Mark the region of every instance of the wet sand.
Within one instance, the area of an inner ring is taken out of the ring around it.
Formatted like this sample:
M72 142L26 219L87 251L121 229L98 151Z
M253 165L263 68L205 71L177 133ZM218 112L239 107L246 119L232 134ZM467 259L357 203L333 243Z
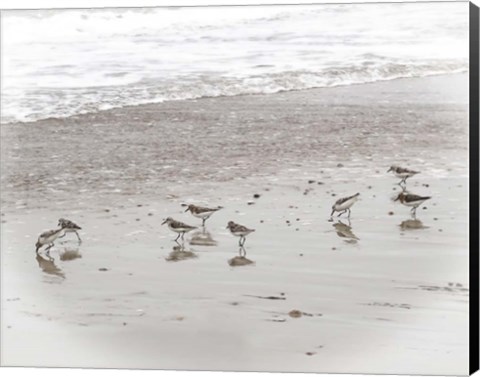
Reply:
M464 74L266 95L203 99L126 108L68 118L1 126L2 210L2 364L12 366L51 366L263 371L298 371L354 373L465 374L468 363L468 77ZM207 221L206 228L188 234L182 246L172 241L176 236L160 223L168 216L200 227L201 221L184 212L186 202L225 207ZM422 171L407 182L409 192L432 196L411 219L409 209L391 200L400 190L397 179L385 172L393 162ZM59 217L67 217L82 226L80 246L72 233L56 242L50 253L54 260L35 256L34 245L39 232L55 227ZM238 240L224 229L229 219L256 229L245 242L246 258L253 263L231 267L231 260L239 254ZM360 192L362 198L353 206L350 222L341 218L328 222L332 204L340 197Z

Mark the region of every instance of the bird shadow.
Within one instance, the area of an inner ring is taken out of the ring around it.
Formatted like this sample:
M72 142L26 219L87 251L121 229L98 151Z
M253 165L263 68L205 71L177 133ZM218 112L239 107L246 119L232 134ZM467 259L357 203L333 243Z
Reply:
M211 233L207 231L205 227L202 227L202 229L193 233L189 242L191 244L189 245L200 246L215 246L217 245L217 241L213 239Z
M197 254L190 250L185 250L185 246L184 242L180 243L176 242L177 243L173 248L169 255L164 259L167 261L172 262L176 262L191 259L198 258Z
M36 253L36 260L38 264L40 269L46 274L56 276L61 278L64 279L66 278L65 273L58 267L57 267L55 263L55 259L49 255L44 254Z
M338 221L331 226L333 226L338 237L342 238L346 243L350 243L352 244L356 243L360 240L354 233L351 225L351 221L348 219L349 220L345 223L340 220L336 220Z
M246 257L247 253L246 250L244 246L239 246L239 250L238 251L239 255L235 257L228 260L228 264L233 267L243 266L250 265L254 264L255 262L247 258Z
M73 260L82 258L82 255L79 248L71 247L64 247L62 251L59 252L59 257L61 261L71 261Z
M403 221L399 224L400 229L404 231L422 229L426 229L430 227L424 225L422 221L418 219L412 214L412 218L407 219Z

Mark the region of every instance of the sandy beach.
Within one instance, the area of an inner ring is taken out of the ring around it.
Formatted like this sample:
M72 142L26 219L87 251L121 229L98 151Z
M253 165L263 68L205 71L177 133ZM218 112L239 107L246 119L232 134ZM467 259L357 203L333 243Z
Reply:
M1 353L2 365L75 367L406 374L467 374L468 361L468 74L454 74L331 88L169 102L116 109L65 118L1 125L1 283L2 290ZM433 196L411 217L409 209L392 200L401 190L396 177L386 172L392 163L422 171L407 181L407 189L414 194ZM54 260L35 253L35 243L42 230L54 229L61 216L80 224L81 245L72 233L57 241L50 253ZM230 219L257 230L246 238L245 253L252 264L232 267L228 262L239 254L238 240L224 228ZM329 220L332 204L338 199L359 192L361 198L352 208L351 218ZM176 235L160 223L168 216L200 228L186 235L181 247L173 241ZM184 204L225 207L209 219L203 231L200 220L185 212Z

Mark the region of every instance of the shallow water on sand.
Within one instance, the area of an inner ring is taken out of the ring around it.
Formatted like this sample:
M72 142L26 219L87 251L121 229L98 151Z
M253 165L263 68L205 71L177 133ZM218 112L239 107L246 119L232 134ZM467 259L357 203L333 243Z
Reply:
M172 103L106 112L78 117L2 126L2 202L10 207L73 206L77 208L98 207L99 202L120 205L146 197L165 195L185 196L190 193L198 197L211 182L216 187L234 179L242 185L245 179L266 179L275 182L282 173L292 179L315 178L319 176L327 183L332 179L349 179L357 173L372 177L394 163L407 165L433 176L448 176L448 169L465 168L467 156L467 111L466 74L413 80L400 80L387 84L395 89L382 93L381 101L377 98L382 89L382 83L353 87L360 95L350 96L351 87L299 92L280 93L274 96L255 96ZM335 178L339 163L349 174ZM414 91L412 97L405 96L406 90ZM424 94L423 85L433 87Z
M338 87L328 98L320 91L231 99L192 102L181 112L174 102L166 107L135 109L121 122L112 117L116 112L35 124L35 130L27 131L28 123L2 129L2 188L2 308L3 359L7 365L25 365L385 373L462 373L468 362L468 185L466 105L447 99L420 102L398 101L404 90L415 88L421 93L424 87L414 80L365 88L361 99L344 98L347 89ZM404 164L422 173L406 182L409 192L432 196L411 218L409 209L391 201L401 190L396 178L385 173L391 163ZM67 217L81 225L82 245L72 233L57 241L50 258L35 255L34 246L38 234L45 228L54 228L59 217ZM360 192L362 198L353 206L350 220L336 217L330 222L331 205L340 197ZM179 244L173 241L176 236L160 223L168 216L200 227ZM222 207L201 230L200 221L184 211L186 202ZM229 219L255 229L241 249L225 227ZM39 352L61 341L69 351L60 358L51 353ZM39 128L43 135L58 131L49 146L39 140ZM243 256L253 263L231 267L233 258ZM385 104L364 105L383 91ZM383 357L371 362L373 352L382 352ZM154 113L160 124L147 125ZM319 109L321 98L332 107ZM98 117L87 133L85 125ZM75 147L67 140L81 140Z

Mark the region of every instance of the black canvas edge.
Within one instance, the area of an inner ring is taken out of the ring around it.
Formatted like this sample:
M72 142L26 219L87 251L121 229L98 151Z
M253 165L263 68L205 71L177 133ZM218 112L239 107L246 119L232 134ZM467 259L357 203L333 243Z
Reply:
M470 1L469 8L469 29L470 35L469 42L470 46L469 57L469 115L470 131L469 135L470 195L470 237L470 244L469 248L470 254L469 274L470 283L469 312L470 336L469 341L470 345L469 350L469 373L472 374L479 370L479 8Z

